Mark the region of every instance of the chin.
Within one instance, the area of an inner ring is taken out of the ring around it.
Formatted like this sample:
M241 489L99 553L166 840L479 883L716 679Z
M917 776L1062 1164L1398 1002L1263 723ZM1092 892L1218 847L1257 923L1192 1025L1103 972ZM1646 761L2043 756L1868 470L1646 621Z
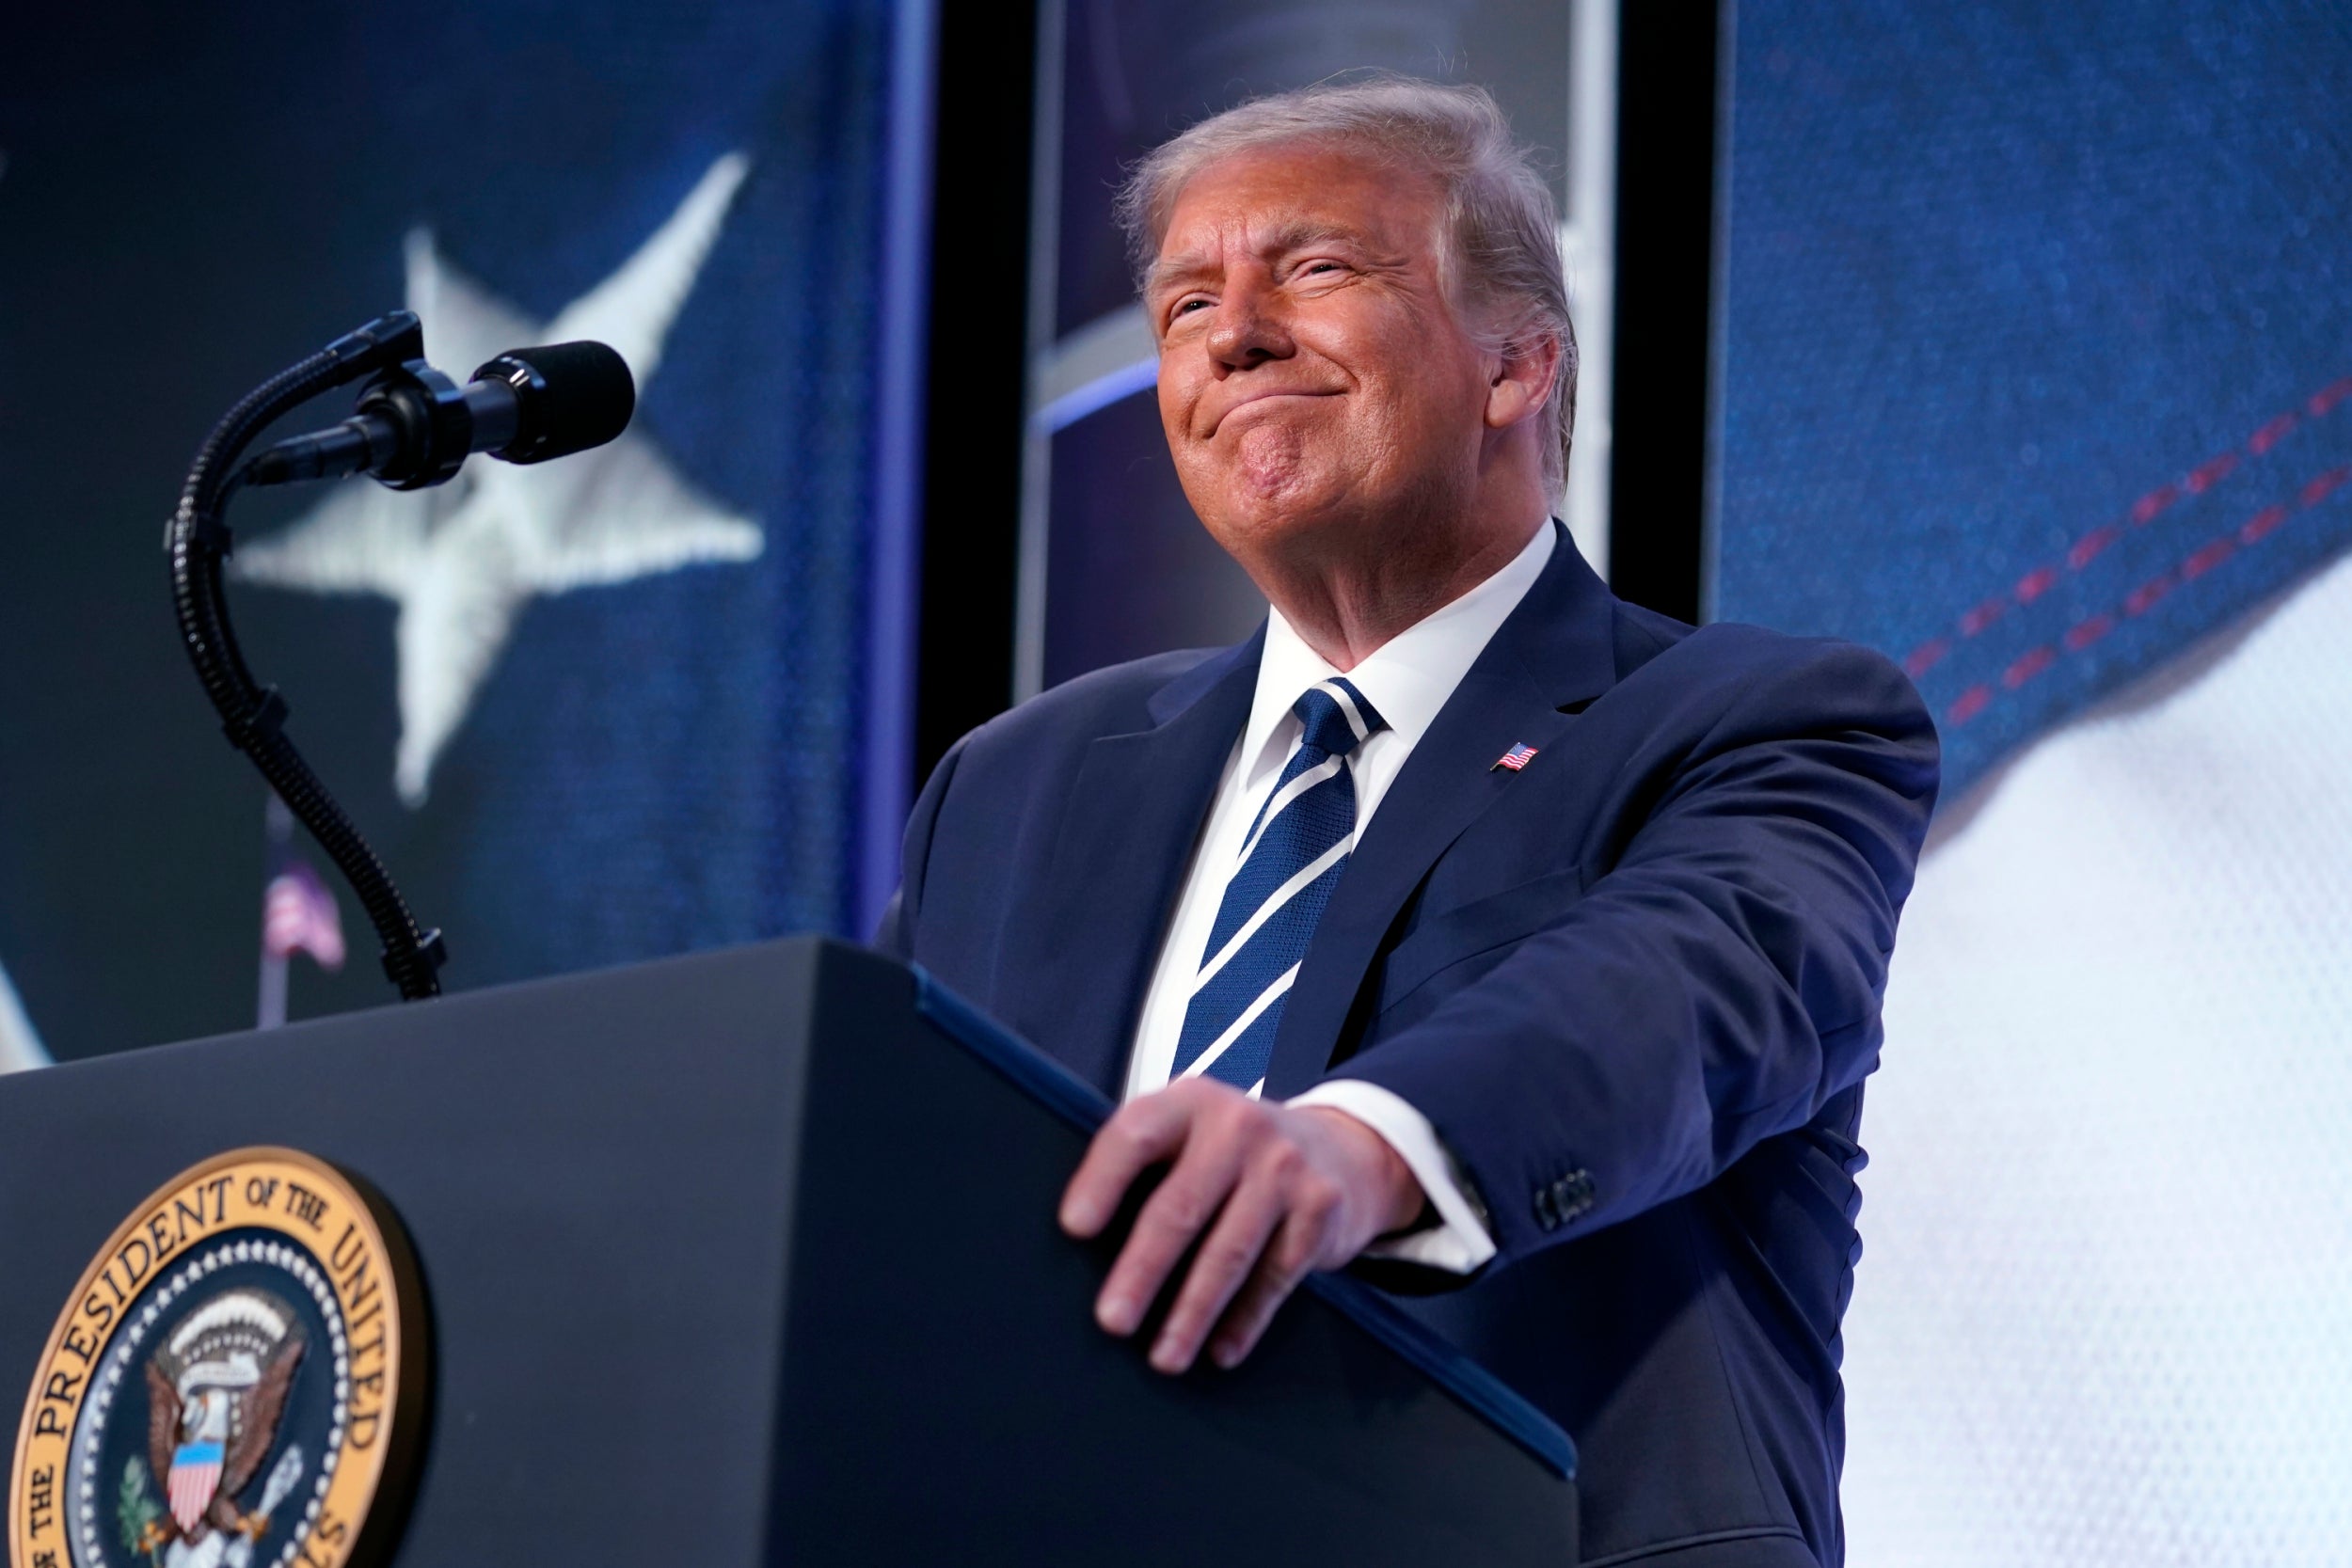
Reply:
M1343 503L1355 485L1341 455L1298 438L1297 432L1281 427L1263 426L1248 430L1232 449L1211 454L1187 480L1186 487L1204 517L1216 511L1247 526L1286 527L1285 519L1325 513Z
M1228 552L1247 566L1252 559L1314 553L1319 542L1345 531L1361 498L1351 496L1346 486L1311 481L1301 476L1279 484L1249 483L1220 488L1212 506L1195 505L1211 535Z

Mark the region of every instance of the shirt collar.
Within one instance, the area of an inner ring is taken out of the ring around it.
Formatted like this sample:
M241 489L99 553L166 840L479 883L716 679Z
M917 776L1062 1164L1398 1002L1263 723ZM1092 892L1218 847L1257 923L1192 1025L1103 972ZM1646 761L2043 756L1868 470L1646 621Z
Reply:
M1547 522L1514 559L1479 584L1384 643L1345 674L1408 750L1416 745L1492 637L1541 574L1556 545L1558 528ZM1301 693L1317 682L1341 673L1309 647L1279 610L1271 607L1253 703L1242 738L1244 776L1251 784L1281 766L1290 749L1283 723Z

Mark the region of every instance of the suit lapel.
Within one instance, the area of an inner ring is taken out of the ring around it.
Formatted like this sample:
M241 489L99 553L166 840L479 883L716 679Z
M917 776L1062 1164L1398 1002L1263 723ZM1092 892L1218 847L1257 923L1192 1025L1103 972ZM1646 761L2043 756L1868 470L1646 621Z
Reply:
M1519 776L1493 766L1503 752L1521 741L1545 751L1573 723L1562 709L1596 696L1614 681L1613 599L1562 531L1548 566L1485 649L1416 747L1380 804L1317 927L1281 1019L1263 1093L1270 1099L1285 1098L1305 1088L1324 1073L1361 985L1392 922L1437 860Z
M1149 705L1153 728L1097 738L1089 744L1059 830L1050 873L1033 888L1034 901L1016 917L1040 944L1036 961L1012 970L1032 978L1033 990L1011 1014L1076 1072L1117 1101L1145 988L1221 772L1249 712L1263 640L1263 626L1257 636L1195 668L1154 694Z

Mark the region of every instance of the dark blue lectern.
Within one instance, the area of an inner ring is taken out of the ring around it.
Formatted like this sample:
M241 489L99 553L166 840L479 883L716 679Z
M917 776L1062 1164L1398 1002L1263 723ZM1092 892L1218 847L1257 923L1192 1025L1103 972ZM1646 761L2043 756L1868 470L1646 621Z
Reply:
M834 942L802 939L110 1057L0 1081L0 1397L11 1414L79 1275L121 1218L172 1174L227 1148L279 1144L317 1154L373 1183L406 1227L430 1306L434 1379L421 1474L395 1560L403 1564L1567 1564L1576 1554L1573 1454L1564 1434L1514 1396L1351 1282L1324 1279L1291 1304L1244 1368L1167 1380L1094 1327L1089 1309L1105 1258L1057 1232L1054 1203L1104 1107L1095 1092L900 965Z

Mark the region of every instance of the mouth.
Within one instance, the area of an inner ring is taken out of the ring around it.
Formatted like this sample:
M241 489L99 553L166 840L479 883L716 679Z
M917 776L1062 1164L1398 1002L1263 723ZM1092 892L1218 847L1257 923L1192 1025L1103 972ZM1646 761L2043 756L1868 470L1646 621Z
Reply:
M1207 436L1214 437L1226 420L1246 408L1280 400L1306 400L1325 398L1339 395L1334 390L1280 388L1253 391L1244 396L1220 412L1210 428Z

